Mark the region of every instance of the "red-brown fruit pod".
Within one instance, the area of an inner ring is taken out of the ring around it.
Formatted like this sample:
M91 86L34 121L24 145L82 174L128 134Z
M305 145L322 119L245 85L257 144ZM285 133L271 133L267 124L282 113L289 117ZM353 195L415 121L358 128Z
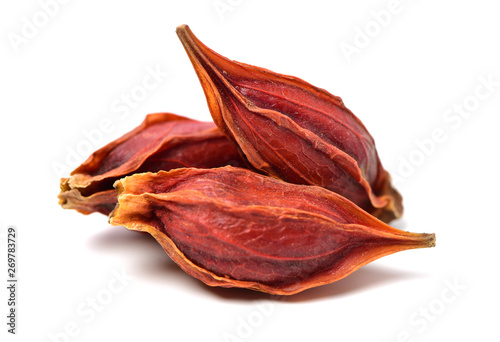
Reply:
M267 174L292 183L321 186L344 196L372 214L387 222L402 215L402 197L392 186L389 174L382 166L372 137L362 123L344 104L341 99L296 77L283 75L261 68L229 60L210 49L198 40L187 25L177 27L177 33L194 67L205 93L210 111L216 124L238 147L253 167Z
M107 215L111 212L117 203L116 194L113 184L119 178L138 172L168 170L181 167L193 167L208 168L229 165L242 166L246 165L233 145L217 128L212 122L201 122L170 113L155 113L147 115L144 121L138 127L93 153L87 160L73 171L69 178L62 178L60 186L59 203L64 209L74 209L84 214L98 212Z
M400 251L417 248L431 247L435 245L435 234L411 233L393 228L372 216L342 196L320 187L292 184L245 169L228 166L222 168L206 169L184 168L165 172L136 174L122 179L116 182L119 203L110 216L110 224L122 225L132 230L148 232L159 242L167 253L185 272L211 286L246 288L281 295L295 294L309 288L331 283L345 277L373 260Z

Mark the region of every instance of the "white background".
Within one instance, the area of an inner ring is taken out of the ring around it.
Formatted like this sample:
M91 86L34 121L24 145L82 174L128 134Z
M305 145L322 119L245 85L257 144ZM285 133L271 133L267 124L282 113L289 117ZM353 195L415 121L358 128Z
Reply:
M4 1L0 6L1 39L0 88L0 187L1 266L0 319L1 341L307 341L499 341L498 241L499 175L500 81L499 10L493 1L306 1L223 0L185 1L58 1ZM405 215L394 226L416 232L436 232L437 248L403 252L380 259L338 282L282 299L240 289L212 289L181 271L149 236L108 225L105 215L86 216L58 207L59 180L94 150L137 126L147 113L166 111L210 121L202 88L175 33L175 26L188 23L196 35L211 48L229 58L298 77L338 95L365 124L374 137L384 166L398 179L397 185L404 197ZM18 247L17 336L7 334L7 300L6 233L8 226L16 226ZM161 71L155 88L142 93L138 89L151 68ZM136 102L124 107L121 99L135 91ZM112 126L97 133L104 121ZM341 50L351 45L351 55ZM88 303L97 297L94 310Z

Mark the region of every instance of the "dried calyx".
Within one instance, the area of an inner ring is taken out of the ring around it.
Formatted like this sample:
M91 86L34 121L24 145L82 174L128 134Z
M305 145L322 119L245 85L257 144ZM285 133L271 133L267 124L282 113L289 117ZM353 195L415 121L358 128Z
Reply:
M294 185L244 169L229 166L215 169L178 169L167 172L137 174L117 181L118 205L110 216L110 224L122 225L130 229L149 232L163 247L170 257L187 273L212 286L248 288L273 294L288 295L300 292L306 289L337 281L370 262L386 255L409 249L431 247L435 244L434 234L423 234L406 232L391 227L370 215L342 196L317 186Z
M202 85L212 117L219 129L235 143L253 167L269 175L297 184L318 185L340 194L387 223L402 214L402 198L392 186L389 174L382 166L376 150L374 140L360 120L345 106L340 98L297 78L275 73L269 70L229 60L202 44L185 24L177 28L177 33L190 59Z
M74 209L84 214L98 212L107 215L111 212L117 203L116 194L112 184L119 178L139 172L166 170L182 167L195 167L206 168L230 165L241 166L245 164L230 141L222 135L212 122L201 122L170 113L157 113L147 115L143 123L130 132L126 134L93 153L86 161L72 172L69 178L62 178L60 186L59 203L64 209Z

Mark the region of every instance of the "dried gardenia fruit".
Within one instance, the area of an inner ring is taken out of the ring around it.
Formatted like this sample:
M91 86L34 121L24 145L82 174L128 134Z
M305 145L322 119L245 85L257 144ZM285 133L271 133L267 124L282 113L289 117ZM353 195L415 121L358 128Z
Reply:
M210 49L198 40L186 25L177 27L177 33L185 48L203 87L212 116L219 129L237 145L253 167L269 175L297 184L318 185L342 195L382 220L388 222L402 215L402 198L392 186L389 174L382 166L376 150L374 140L362 123L343 103L341 99L298 78L279 74L265 69L229 60Z
M163 247L168 254L185 272L211 286L248 288L273 294L288 295L339 280L372 261L389 254L409 249L435 246L435 234L421 234L402 231L391 227L367 213L343 197L321 187L291 184L244 169L229 166L221 168L205 169L183 168L166 172L138 174L124 178L116 182L119 203L109 217L112 225L122 225L133 230L149 232Z
M58 197L60 205L66 209L74 209L84 214L98 212L107 215L111 212L117 203L116 194L113 184L116 180L124 176L139 172L166 170L182 167L193 167L208 168L228 165L243 166L244 162L233 145L215 126L212 122L202 122L169 113L148 114L142 124L133 130L93 153L86 161L72 172L70 177L61 179L61 192Z

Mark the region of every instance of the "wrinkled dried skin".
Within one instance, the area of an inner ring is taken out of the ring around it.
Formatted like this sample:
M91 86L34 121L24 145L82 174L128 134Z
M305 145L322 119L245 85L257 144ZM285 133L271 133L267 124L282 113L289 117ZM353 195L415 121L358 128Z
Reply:
M210 122L202 122L169 113L156 113L147 115L143 123L135 129L93 153L86 161L72 172L70 177L61 179L59 199L60 205L66 209L74 209L84 214L98 212L107 215L112 211L117 202L116 195L113 185L114 181L124 176L139 172L166 170L182 167L193 167L208 168L229 165L244 165L243 161L231 142Z
M66 182L61 182L61 192L58 197L60 205L65 209L72 209L84 214L89 214L96 212L107 215L113 210L117 203L116 191L114 189L110 190L104 190L84 197L78 189L71 189L66 186L68 186Z
M334 282L348 275L364 265L383 256L404 250L435 246L434 234L410 233L393 228L382 222L339 195L320 187L291 184L244 169L227 166L214 169L178 169L167 172L137 174L120 180L115 183L118 193L119 203L110 216L110 224L122 225L132 230L149 232L163 247L168 254L185 272L211 286L248 288L273 294L288 295L300 292L306 289Z
M386 222L402 215L402 199L398 192L392 188L389 174L382 168L373 139L362 123L343 103L341 99L298 78L279 74L265 69L229 60L210 49L200 42L186 25L177 27L177 33L185 48L203 87L212 117L217 125L241 150L253 167L269 175L297 184L317 185L341 194Z

